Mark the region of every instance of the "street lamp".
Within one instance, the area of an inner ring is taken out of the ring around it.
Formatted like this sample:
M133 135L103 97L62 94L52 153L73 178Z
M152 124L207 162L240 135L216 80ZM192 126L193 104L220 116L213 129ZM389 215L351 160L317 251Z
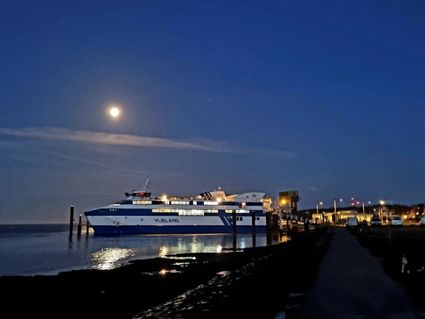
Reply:
M379 212L380 220L382 220L383 214L383 210L385 203L385 201L384 200L380 200L379 203L381 207L380 208Z
M282 216L285 211L285 207L288 203L289 202L285 199L281 199L279 203L280 208L281 207L279 215L279 219L280 229L284 228L283 227L283 220Z
M334 225L336 225L337 221L337 203L335 197L333 201L334 209Z
M323 202L321 201L317 204L316 205L316 210L318 216L319 214L319 205L322 206L323 204ZM322 223L324 223L324 215L322 211Z

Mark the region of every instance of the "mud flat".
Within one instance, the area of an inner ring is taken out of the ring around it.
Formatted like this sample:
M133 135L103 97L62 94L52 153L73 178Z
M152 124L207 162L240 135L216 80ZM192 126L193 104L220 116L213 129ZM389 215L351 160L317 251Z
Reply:
M156 318L160 317L179 318L199 318L229 316L272 318L283 309L288 313L296 311L297 303L301 301L304 292L313 282L321 260L327 249L331 233L325 227L311 232L294 234L290 242L271 246L246 249L242 252L231 252L212 254L185 254L147 260L135 261L128 265L112 270L86 270L65 272L55 276L8 276L0 277L2 312L9 314L8 318L58 318L62 317L113 318Z

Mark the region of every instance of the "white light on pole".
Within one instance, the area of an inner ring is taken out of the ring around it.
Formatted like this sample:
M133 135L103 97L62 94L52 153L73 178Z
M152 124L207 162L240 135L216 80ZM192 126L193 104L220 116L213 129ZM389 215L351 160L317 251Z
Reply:
M337 220L337 207L336 200L335 198L333 202L334 206L334 223L336 226Z

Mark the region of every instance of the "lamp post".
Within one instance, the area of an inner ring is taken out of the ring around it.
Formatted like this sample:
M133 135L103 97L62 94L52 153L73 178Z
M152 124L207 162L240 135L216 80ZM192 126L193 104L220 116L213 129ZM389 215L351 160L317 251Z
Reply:
M379 202L380 206L379 212L380 220L382 220L383 214L383 210L385 203L385 201L384 200L380 200Z
M337 205L335 197L333 201L334 209L334 225L338 224L337 223Z
M372 203L373 202L369 201L367 203L367 210L369 215L371 212L371 207L370 207Z
M319 205L323 205L323 202L321 201L317 204L316 205L316 209L318 216L319 214ZM324 214L322 211L322 222L324 225Z
M315 224L318 224L319 208L317 203L316 205L316 215L317 217L315 219Z
M287 203L288 202L284 199L282 199L279 204L280 204L281 207L279 217L280 230L282 230L283 226L283 220L282 216L284 211L285 211L285 207Z

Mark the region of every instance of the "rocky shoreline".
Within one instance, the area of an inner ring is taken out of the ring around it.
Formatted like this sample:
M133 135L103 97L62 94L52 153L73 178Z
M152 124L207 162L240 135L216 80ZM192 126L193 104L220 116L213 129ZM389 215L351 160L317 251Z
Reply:
M327 249L331 235L327 228L320 228L314 231L294 234L289 242L271 246L245 249L241 252L212 253L208 254L189 254L135 261L128 265L112 270L85 270L65 272L55 276L8 276L0 277L1 296L4 312L14 314L10 317L37 317L50 318L82 316L93 318L158 318L203 318L235 315L245 317L260 316L264 318L273 318L281 311L296 315L297 306L305 290L312 285L320 263ZM17 301L23 301L21 308L12 305Z

